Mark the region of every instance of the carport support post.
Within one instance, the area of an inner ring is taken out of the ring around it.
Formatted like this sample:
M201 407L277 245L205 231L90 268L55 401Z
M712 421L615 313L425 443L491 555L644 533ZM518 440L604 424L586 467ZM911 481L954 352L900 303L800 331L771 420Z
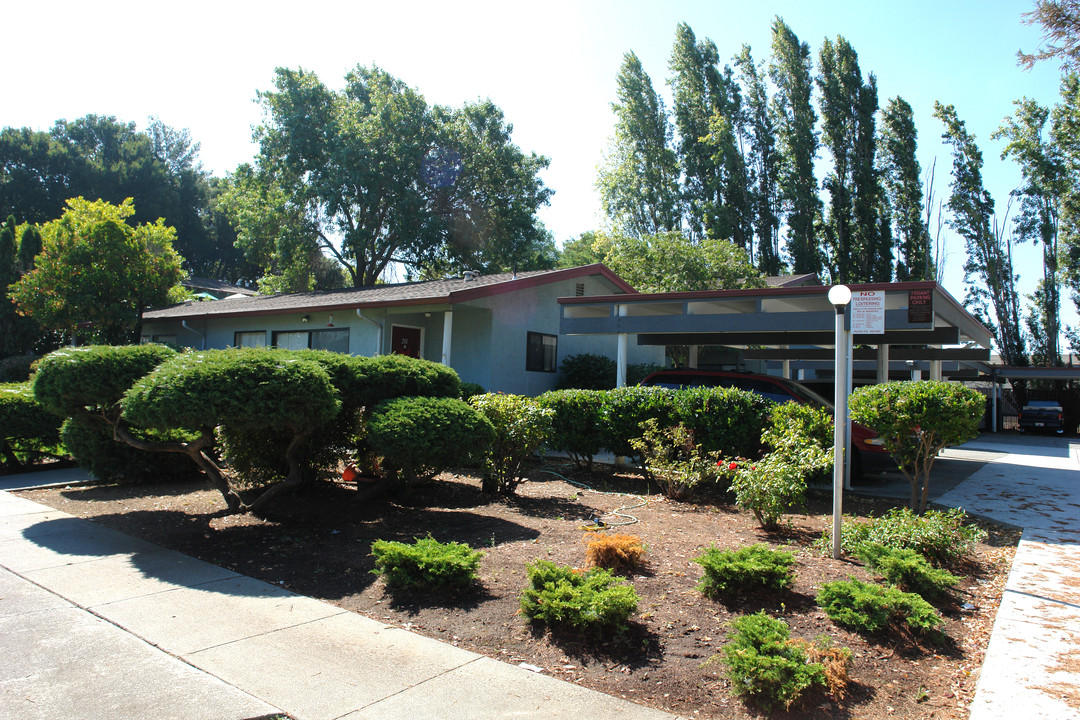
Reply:
M441 364L448 367L450 366L451 358L451 339L452 337L453 315L452 311L448 310L444 313L444 323L442 343L442 347Z
M890 349L889 345L884 343L877 346L877 365L876 380L877 384L882 384L889 381Z
M834 337L835 353L834 376L834 465L833 492L833 559L841 559L841 536L842 500L844 485L844 444L847 410L847 350L848 340L845 328L845 310L851 298L850 288L843 285L836 285L828 292L828 299L835 309L835 332Z
M619 333L617 344L617 366L616 387L625 387L626 383L627 360L628 350L628 333ZM625 317L628 313L628 307L621 304L618 308L618 316Z

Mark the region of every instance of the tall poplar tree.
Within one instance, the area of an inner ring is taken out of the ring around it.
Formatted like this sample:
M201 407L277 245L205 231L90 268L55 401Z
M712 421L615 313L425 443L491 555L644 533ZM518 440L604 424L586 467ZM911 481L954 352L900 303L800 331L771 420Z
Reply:
M910 104L899 96L890 100L882 114L882 123L879 135L880 161L884 189L895 225L896 249L896 280L901 281L932 280L936 276L930 250L930 236L924 219L922 173L916 154L917 146L917 133Z
M996 139L1005 139L1007 143L1001 154L1002 159L1012 158L1019 167L1024 183L1012 193L1020 202L1020 208L1014 223L1016 233L1020 240L1043 246L1043 277L1032 297L1027 322L1032 340L1032 358L1038 364L1061 365L1059 340L1061 333L1060 308L1059 231L1063 201L1070 182L1059 147L1047 135L1050 111L1031 99L1015 101L1016 109L1013 118L1006 118L992 137Z
M689 25L681 23L677 28L669 69L672 74L669 83L673 91L675 128L678 136L677 153L682 172L684 205L688 230L692 238L728 239L752 254L752 228L746 182L746 166L740 146L744 123L739 90L729 68L720 71L718 54L715 44L707 39L698 42Z
M768 73L776 89L772 103L773 122L776 128L780 155L778 185L788 231L786 249L795 273L821 273L823 259L815 233L815 218L821 213L814 170L814 163L818 146L818 137L815 128L817 117L811 104L812 84L811 76L812 62L809 45L801 42L782 18L776 17L772 24L772 58Z
M823 130L823 140L833 158L833 169L824 180L824 187L829 191L830 199L827 221L833 279L842 282L888 281L891 277L891 248L881 248L878 216L880 192L875 163L875 114L878 108L876 82L872 73L864 83L855 50L842 36L834 42L825 38L819 56L819 74L817 79Z
M757 268L767 275L780 275L781 263L779 245L779 199L777 182L778 162L775 131L772 117L769 112L768 97L764 77L753 60L750 45L743 45L734 62L739 69L743 94L750 152L748 190L753 216L753 227L757 242Z
M959 119L953 106L935 102L934 115L946 126L942 138L952 148L953 162L951 194L946 206L950 212L949 226L965 239L967 255L964 267L968 291L964 304L992 330L1001 356L1006 365L1026 365L1025 340L1021 327L1019 298L1016 288L1019 278L1014 270L1012 256L1012 240L994 219L994 200L984 187L981 174L983 159L974 137L967 130L964 122Z
M617 78L617 102L612 106L616 116L615 134L599 172L598 187L604 212L619 231L634 236L650 235L680 230L682 216L679 195L679 171L675 153L672 147L672 128L662 100L656 92L649 76L634 53L627 52Z

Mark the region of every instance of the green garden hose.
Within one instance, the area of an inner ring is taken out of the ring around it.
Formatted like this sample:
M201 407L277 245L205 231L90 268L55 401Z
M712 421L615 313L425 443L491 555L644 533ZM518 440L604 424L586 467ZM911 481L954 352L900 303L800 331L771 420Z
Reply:
M551 470L541 470L539 471L553 475L571 485L593 493L612 495L620 495L635 498L638 502L634 504L620 507L615 510L604 514L615 516L626 520L609 522L601 521L599 517L594 517L594 524L582 526L584 530L593 531L600 530L609 527L619 527L639 523L639 518L621 511L633 509L647 505L647 500L638 495L627 493L603 491L596 490L585 484L568 478Z

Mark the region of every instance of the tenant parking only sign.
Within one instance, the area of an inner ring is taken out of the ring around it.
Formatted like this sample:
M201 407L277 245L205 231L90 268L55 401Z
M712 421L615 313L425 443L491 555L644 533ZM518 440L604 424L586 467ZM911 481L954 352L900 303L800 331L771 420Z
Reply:
M856 291L852 293L851 308L851 330L853 334L874 335L885 334L885 311L884 305L885 293L881 291Z

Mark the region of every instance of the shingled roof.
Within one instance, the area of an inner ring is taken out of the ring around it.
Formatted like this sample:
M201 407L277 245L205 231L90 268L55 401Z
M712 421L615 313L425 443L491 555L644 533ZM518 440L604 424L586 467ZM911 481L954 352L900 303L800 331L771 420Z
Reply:
M632 287L601 263L567 269L532 271L474 276L470 279L459 277L420 282L389 284L338 290L254 296L205 302L187 302L143 312L143 320L160 320L298 313L317 311L330 312L368 307L381 307L463 302L471 299L514 291L562 280L601 274L623 292L637 293Z

